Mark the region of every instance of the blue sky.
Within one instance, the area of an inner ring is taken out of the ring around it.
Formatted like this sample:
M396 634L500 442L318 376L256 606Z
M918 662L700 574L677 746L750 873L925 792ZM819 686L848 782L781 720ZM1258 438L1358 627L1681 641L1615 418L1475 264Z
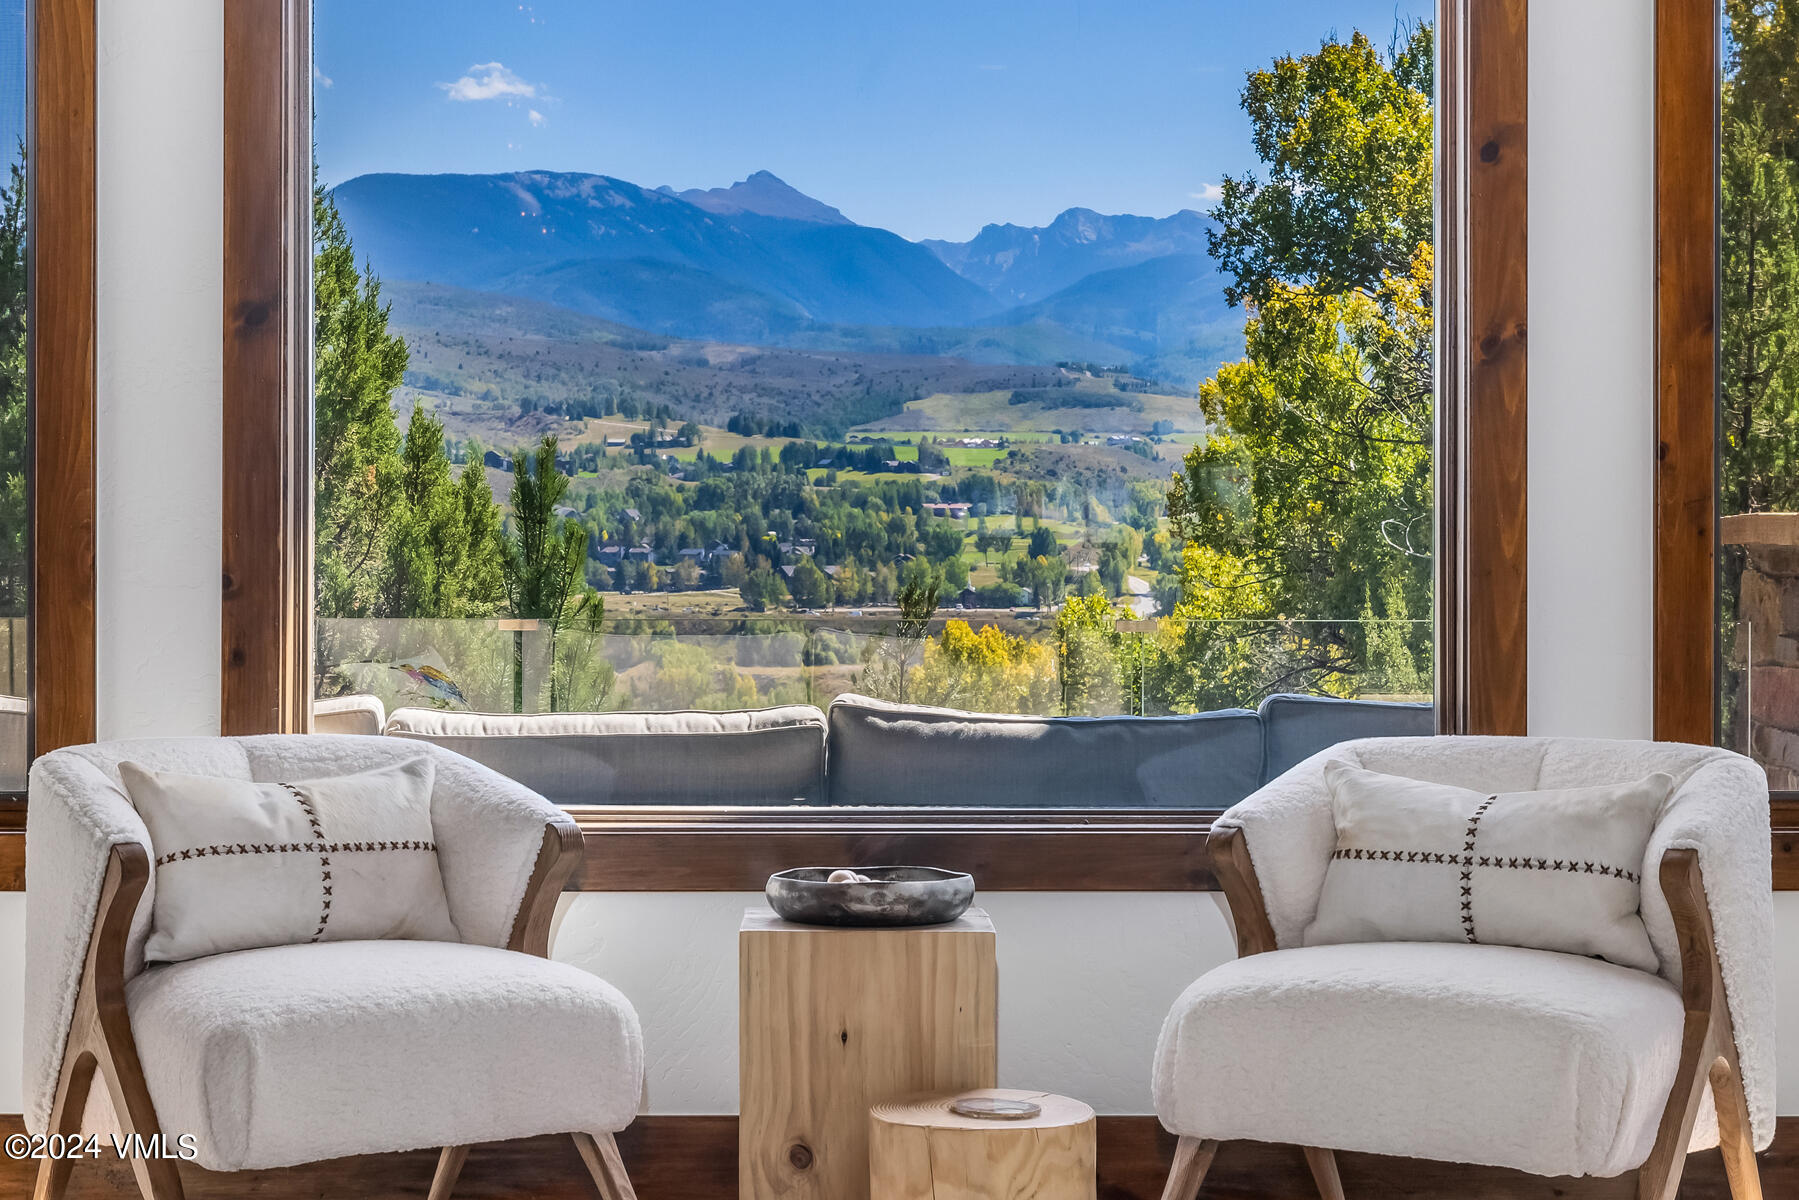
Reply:
M12 161L25 134L26 93L24 0L0 0L0 159L7 163ZM5 178L0 176L0 186L4 186Z
M989 221L1041 225L1069 206L1156 216L1207 205L1209 187L1254 165L1238 95L1246 69L1361 28L1385 46L1397 22L1430 15L1431 0L543 0L525 4L445 0L315 0L315 136L322 178L329 184L372 171L481 173L536 169L598 172L649 186L720 187L763 168L861 222L910 236L968 239Z

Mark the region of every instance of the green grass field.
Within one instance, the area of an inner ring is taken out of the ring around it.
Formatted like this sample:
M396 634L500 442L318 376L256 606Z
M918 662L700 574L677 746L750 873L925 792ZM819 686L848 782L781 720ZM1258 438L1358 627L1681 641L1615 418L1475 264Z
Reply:
M938 393L907 404L901 413L857 427L851 432L889 435L926 432L952 434L975 427L997 431L1007 437L1022 432L1044 433L1059 430L1080 430L1097 433L1147 433L1156 421L1169 420L1177 432L1201 433L1206 425L1195 397L1144 393L1105 392L1107 398L1117 398L1117 407L1048 407L1041 403L1011 404L1012 390L967 394ZM1073 390L1089 396L1102 389L1079 386Z

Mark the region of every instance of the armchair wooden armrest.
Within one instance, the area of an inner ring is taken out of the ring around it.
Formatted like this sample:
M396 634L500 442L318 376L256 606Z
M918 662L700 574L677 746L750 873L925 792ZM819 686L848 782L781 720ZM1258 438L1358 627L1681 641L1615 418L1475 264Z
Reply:
M541 846L512 927L506 948L542 957L548 957L548 938L558 898L580 862L583 849L583 834L572 821L547 821L544 830Z
M1277 942L1243 830L1238 827L1213 828L1208 838L1207 848L1213 867L1227 898L1234 924L1239 958L1277 949Z

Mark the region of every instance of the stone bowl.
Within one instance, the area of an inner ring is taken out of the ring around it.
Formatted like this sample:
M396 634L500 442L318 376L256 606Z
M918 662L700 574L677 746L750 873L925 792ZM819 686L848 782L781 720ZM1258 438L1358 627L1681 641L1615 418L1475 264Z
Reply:
M953 922L969 908L974 896L974 881L969 874L928 867L898 866L854 868L870 882L829 883L828 878L834 868L808 867L779 872L768 878L766 897L776 913L790 922L839 927L921 926Z

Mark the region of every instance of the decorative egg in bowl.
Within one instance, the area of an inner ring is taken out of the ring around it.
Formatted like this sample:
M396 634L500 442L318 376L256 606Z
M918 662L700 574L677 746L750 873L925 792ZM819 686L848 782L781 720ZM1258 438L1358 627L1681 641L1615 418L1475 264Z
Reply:
M929 867L895 866L855 868L805 867L779 872L769 878L765 894L776 914L791 922L830 926L891 927L941 924L956 920L969 908L975 893L973 877L965 873Z

